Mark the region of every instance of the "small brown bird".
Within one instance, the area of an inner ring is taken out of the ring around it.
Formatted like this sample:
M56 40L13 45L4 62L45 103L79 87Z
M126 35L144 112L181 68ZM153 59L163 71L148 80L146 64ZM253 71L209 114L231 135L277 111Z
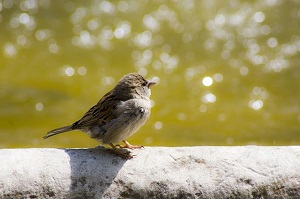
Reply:
M143 147L141 145L134 146L128 143L126 139L138 131L140 127L144 125L150 114L151 102L149 98L151 94L150 87L156 84L154 81L147 80L141 75L132 73L124 76L111 91L104 95L97 104L88 110L81 119L71 125L55 129L47 133L43 138L46 139L52 136L62 133L74 130L80 130L88 134L91 138L95 139L104 144L109 144L112 148L114 153L124 158L132 158L133 156L127 151L120 150L119 148L127 148L131 149ZM125 143L125 146L115 145L114 144L122 141Z

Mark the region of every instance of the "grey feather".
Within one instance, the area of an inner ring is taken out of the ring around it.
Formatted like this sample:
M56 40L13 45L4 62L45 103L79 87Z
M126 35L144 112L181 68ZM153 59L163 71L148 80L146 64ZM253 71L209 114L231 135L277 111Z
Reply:
M68 125L70 126L67 126L59 128L52 130L46 134L43 138L46 139L52 136L66 132L74 130L72 127L72 125Z

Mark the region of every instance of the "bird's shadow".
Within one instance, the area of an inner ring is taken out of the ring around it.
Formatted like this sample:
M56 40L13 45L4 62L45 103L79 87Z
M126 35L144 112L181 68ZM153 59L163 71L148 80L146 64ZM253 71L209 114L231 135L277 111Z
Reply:
M108 149L102 148L96 147L98 148L84 149L64 149L70 158L71 179L71 183L68 198L101 198L105 196L105 192L107 188L111 185L126 161L126 160L108 152Z

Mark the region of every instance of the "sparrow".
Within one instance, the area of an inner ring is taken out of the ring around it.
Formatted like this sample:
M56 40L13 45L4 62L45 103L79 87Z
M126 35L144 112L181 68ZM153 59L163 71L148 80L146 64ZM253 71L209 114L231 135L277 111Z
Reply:
M102 97L97 104L92 107L85 113L81 119L70 125L52 130L46 134L43 138L46 139L52 136L74 130L79 130L87 134L92 138L95 139L103 144L109 144L112 148L112 152L123 158L128 159L133 157L129 151L120 149L123 148L129 148L127 149L143 148L139 145L134 146L125 140L135 133L143 126L150 115L151 103L150 98L151 92L150 88L157 83L150 80L146 80L142 75L134 73L130 73L121 78L114 88ZM124 146L116 145L116 144L122 141L126 144Z

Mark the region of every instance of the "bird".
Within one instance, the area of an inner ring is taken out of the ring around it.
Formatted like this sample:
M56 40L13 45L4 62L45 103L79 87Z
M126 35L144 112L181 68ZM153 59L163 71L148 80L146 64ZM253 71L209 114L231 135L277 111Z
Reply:
M145 79L142 75L135 73L130 73L121 78L113 89L107 93L99 100L97 104L92 107L84 114L82 118L70 125L54 129L48 132L43 138L46 139L52 136L74 130L79 130L87 134L92 138L95 139L103 144L109 144L112 148L113 153L123 158L128 159L133 157L128 150L122 150L122 148L133 149L143 147L139 145L131 145L126 139L133 135L135 133L143 126L150 115L151 103L150 97L151 93L151 87L157 83L154 81ZM120 141L125 142L123 146L119 145Z

